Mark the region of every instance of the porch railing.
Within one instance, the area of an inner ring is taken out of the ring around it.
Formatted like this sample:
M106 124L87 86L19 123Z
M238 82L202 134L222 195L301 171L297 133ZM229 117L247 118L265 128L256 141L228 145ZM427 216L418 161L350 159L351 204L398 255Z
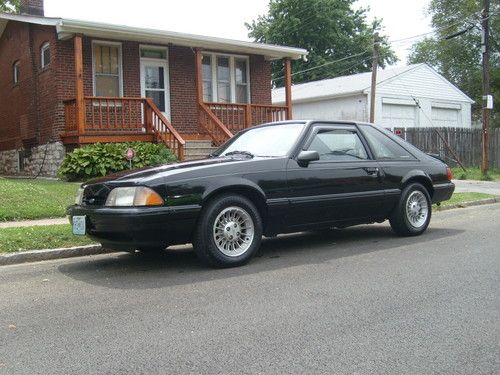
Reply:
M234 135L228 129L222 121L214 114L206 104L200 102L199 107L199 123L200 127L206 131L210 136L214 145L218 146L225 142L226 140L231 138Z
M287 119L287 107L274 105L246 104L206 102L200 104L200 118L199 122L203 129L208 132L215 144L219 145L228 139L232 137L232 134L252 126L275 121L282 121Z
M218 119L232 132L237 132L252 126L274 121L279 121L286 120L286 106L250 104L220 103L209 102L205 104Z
M65 125L65 135L83 136L90 135L96 136L103 135L153 134L157 141L161 141L177 155L180 160L184 157L184 148L185 142L170 123L149 98L119 97L85 97L83 108L83 124L78 124L78 112L76 100L74 99L64 101Z

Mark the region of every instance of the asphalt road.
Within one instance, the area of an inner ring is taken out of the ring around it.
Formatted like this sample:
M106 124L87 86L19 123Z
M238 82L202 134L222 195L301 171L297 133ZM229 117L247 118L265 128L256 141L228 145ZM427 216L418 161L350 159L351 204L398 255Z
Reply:
M397 238L386 224L354 227L326 235L298 234L265 241L262 255L246 266L238 269L214 270L203 268L190 251L169 251L149 259L126 254L116 254L4 267L0 267L0 373L29 374L119 374L123 373L284 374L496 374L500 373L500 204L435 213L428 232L417 238Z

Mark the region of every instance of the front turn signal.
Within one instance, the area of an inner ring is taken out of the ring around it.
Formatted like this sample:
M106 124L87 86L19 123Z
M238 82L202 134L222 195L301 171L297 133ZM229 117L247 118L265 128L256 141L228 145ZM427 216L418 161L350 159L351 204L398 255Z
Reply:
M160 197L160 195L151 189L145 187L141 187L137 189L134 200L134 206L156 206L164 204L164 200Z

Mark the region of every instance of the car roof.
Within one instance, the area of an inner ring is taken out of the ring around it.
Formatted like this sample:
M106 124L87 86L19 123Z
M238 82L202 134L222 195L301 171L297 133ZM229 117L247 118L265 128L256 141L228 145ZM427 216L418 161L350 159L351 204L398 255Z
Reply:
M264 127L276 125L299 124L304 124L309 125L314 123L318 123L336 125L373 125L373 124L362 122L342 120L320 120L310 119L308 120L288 120L271 122L258 125L245 129L246 130Z

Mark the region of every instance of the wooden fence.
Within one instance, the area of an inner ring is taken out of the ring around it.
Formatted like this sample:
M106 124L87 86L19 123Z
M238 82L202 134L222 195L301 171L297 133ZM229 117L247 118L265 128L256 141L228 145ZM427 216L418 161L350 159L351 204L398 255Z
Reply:
M439 154L445 161L451 165L456 165L453 155L448 149L439 134L443 137L463 164L470 167L475 166L480 166L481 160L481 139L482 129L448 128L407 128L397 130L400 136L413 145L426 152ZM500 128L490 130L489 135L489 167L500 168Z

